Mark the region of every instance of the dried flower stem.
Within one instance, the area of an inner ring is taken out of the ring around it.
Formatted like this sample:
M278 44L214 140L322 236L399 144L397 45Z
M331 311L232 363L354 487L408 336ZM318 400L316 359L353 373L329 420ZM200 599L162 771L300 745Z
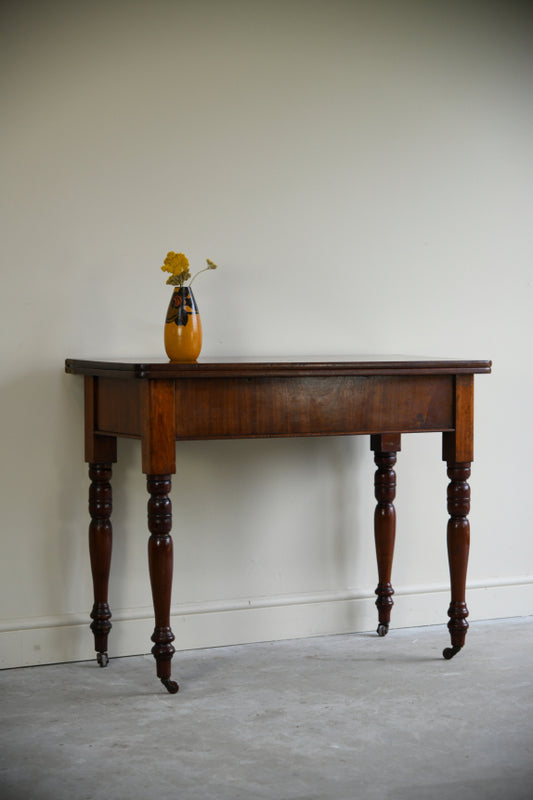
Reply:
M170 251L165 258L164 265L160 268L164 271L172 273L165 283L172 285L183 287L186 281L190 279L189 287L193 281L200 273L217 268L217 265L209 259L206 259L207 267L197 272L192 278L189 269L189 262L184 254Z

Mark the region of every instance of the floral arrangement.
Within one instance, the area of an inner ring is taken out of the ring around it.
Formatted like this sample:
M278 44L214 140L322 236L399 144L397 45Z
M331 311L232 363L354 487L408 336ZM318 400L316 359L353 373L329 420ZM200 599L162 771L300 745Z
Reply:
M217 265L209 259L206 259L207 267L198 271L191 279L191 274L189 268L189 259L182 253L177 253L170 251L167 255L161 268L162 271L171 273L166 282L167 284L183 287L186 281L190 281L188 285L190 286L195 278L201 273L210 270L216 269Z

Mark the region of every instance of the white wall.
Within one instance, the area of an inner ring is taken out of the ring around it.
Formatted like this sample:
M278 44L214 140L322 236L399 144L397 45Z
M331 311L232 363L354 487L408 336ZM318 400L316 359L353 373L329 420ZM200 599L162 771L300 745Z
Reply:
M169 292L159 267L168 249L183 250L198 267L207 256L222 266L195 284L204 326L204 357L223 355L409 353L494 360L494 374L477 378L476 457L472 475L472 546L468 597L472 620L533 613L533 548L530 508L533 173L533 52L527 4L316 0L89 2L7 0L2 5L2 281L1 462L0 665L7 666L93 657L87 619L92 600L87 544L87 472L83 460L81 379L63 374L64 357L162 356L162 328ZM367 438L179 444L173 495L176 557L172 620L178 648L374 628L373 462ZM398 537L393 579L397 592L393 623L399 625L445 623L448 602L445 540L447 483L438 435L404 437L398 468ZM146 494L138 441L120 441L114 484L114 550L110 601L114 611L110 654L146 653L153 625L146 559Z

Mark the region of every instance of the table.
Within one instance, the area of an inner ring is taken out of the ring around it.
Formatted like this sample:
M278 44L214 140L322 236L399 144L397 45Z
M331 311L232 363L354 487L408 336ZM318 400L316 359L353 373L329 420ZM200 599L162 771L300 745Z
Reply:
M391 578L395 533L395 465L403 433L443 432L443 455L450 481L447 492L447 538L451 596L448 612L451 644L442 654L449 660L463 647L468 626L465 592L470 533L469 521L470 491L468 482L473 454L474 374L490 373L492 362L392 357L325 357L294 360L220 359L185 364L156 361L66 360L66 372L85 376L85 459L89 464L89 545L94 594L91 616L98 664L103 667L108 663L107 637L111 628L108 589L112 544L112 465L117 459L117 437L132 437L141 440L142 468L147 477L149 546L148 553L155 622L152 638L158 677L170 693L178 692L178 684L170 678L174 636L169 623L173 567L172 542L171 477L175 470L176 440L312 436L369 435L376 466L374 485L376 502L374 527L378 572L377 599L379 636L387 634L393 604Z

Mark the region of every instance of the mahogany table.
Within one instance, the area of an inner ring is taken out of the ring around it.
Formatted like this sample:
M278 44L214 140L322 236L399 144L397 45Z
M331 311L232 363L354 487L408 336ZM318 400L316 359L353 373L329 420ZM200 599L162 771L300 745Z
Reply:
M491 362L382 357L341 357L332 359L268 360L221 359L184 364L156 361L119 362L66 359L66 372L85 376L85 458L89 465L90 554L95 600L91 615L98 664L108 664L107 644L111 614L108 602L108 584L112 543L110 478L117 451L117 436L141 439L142 469L147 476L149 544L149 568L155 617L152 652L156 660L157 675L170 693L178 692L178 684L171 679L171 661L174 651L170 615L173 563L171 531L171 476L175 471L175 440L346 435L369 434L376 466L374 530L378 569L377 604L379 621L377 633L384 636L389 629L393 592L391 574L395 533L395 456L401 448L401 433L443 432L443 456L450 481L447 493L448 522L447 533L451 596L448 612L451 646L442 653L449 660L463 647L468 626L465 590L469 546L470 466L473 459L474 374L491 372Z

